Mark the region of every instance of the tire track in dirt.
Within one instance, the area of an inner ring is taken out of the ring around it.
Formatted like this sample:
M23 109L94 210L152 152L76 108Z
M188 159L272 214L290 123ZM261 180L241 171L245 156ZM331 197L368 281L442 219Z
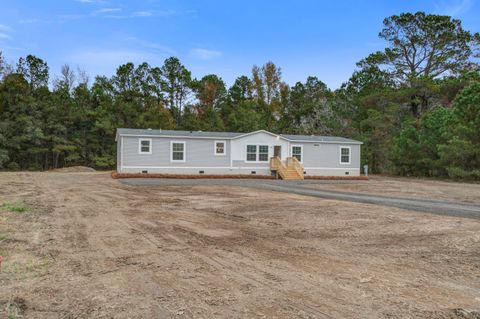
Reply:
M220 186L245 187L277 192L293 194L335 200L369 204L399 208L407 210L455 217L460 217L476 219L480 219L480 205L474 203L445 201L395 197L364 193L352 192L346 192L308 187L313 181L293 181L271 180L247 180L223 179L219 180L199 179L191 180L183 179L179 180L171 179L142 179L131 179L121 180L122 184L134 186L166 186L177 187L182 184L186 187L201 186Z

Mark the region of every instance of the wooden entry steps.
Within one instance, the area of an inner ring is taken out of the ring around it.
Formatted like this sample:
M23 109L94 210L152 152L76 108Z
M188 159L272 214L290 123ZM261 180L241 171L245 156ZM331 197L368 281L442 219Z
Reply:
M304 170L303 165L299 162L297 158L293 157L288 157L284 163L279 157L272 157L270 160L270 170L276 174L277 178L280 178L284 180L304 180Z

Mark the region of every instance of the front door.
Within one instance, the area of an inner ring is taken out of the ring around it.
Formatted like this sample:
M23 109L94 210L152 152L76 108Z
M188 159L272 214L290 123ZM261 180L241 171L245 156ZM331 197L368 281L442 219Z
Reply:
M276 145L275 147L274 145L274 157L277 157L281 158L281 147L280 145Z

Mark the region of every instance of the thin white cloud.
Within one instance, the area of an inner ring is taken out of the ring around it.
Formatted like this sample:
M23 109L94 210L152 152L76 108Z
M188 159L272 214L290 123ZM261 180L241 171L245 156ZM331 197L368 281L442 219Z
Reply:
M121 14L117 14L103 15L103 17L108 18L121 19L138 18L159 17L167 17L172 16L177 14L177 12L172 10L159 11L157 10L150 11L144 10L146 11L136 11L129 13Z
M0 25L0 40L6 40L11 39L11 35L10 34L12 30L11 28L5 25L1 24Z
M113 13L120 12L121 10L121 8L102 8L97 10L96 10L91 14L98 14L109 13Z
M190 51L190 55L194 57L195 58L203 60L209 60L220 57L224 54L223 53L219 51L206 49L200 48L195 48Z
M11 31L11 28L5 25L0 24L0 31L2 31L6 32Z
M137 17L149 17L153 15L153 13L149 11L137 11L132 13L132 16Z
M31 18L18 20L18 23L23 24L40 24L63 23L74 20L94 18L128 19L135 18L163 17L167 17L176 15L180 15L191 12L189 11L181 12L177 12L173 10L144 10L125 12L122 8L114 7L104 7L85 14L66 14L58 15L54 18L50 19L45 19ZM106 3L106 1L100 0L73 0L85 3Z
M455 0L452 2L445 2L445 1L435 4L435 13L445 15L456 17L457 17L465 13L471 8L472 4L472 0Z

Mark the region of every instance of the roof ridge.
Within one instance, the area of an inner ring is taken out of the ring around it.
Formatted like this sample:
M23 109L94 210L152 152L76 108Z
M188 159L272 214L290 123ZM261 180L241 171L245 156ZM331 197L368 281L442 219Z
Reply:
M340 136L314 135L278 134L265 130L258 130L246 133L236 132L219 132L195 130L175 130L153 129L143 129L121 128L117 128L117 134L127 135L129 134L135 136L135 135L169 136L179 137L206 138L233 139L251 135L258 133L264 133L280 137L293 142L327 142L334 143L336 142L341 143L364 144L360 141Z

